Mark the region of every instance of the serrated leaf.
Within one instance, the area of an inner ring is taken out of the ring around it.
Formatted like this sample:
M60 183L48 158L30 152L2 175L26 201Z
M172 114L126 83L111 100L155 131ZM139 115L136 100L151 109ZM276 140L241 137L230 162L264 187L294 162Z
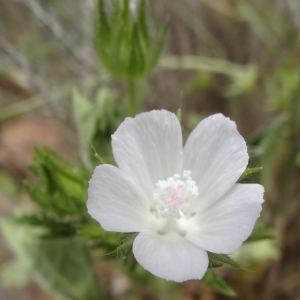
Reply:
M34 158L35 163L29 168L33 171L37 178L37 182L33 183L26 182L25 187L32 200L40 207L42 211L53 214L61 217L73 215L84 215L86 212L85 200L87 195L87 189L86 170L82 169L82 167L78 170L73 167L68 161L58 155L54 152L47 148L42 149L37 149ZM81 174L80 170L83 170L84 174Z
M239 264L232 259L232 258L225 254L219 254L208 252L209 262L213 267L213 265L220 266L225 264L226 265L231 266L235 268L240 268Z
M263 169L263 167L256 167L254 168L247 168L240 177L237 182L239 182L253 175L262 171Z
M202 282L207 285L211 287L214 290L222 294L230 297L234 297L236 296L236 292L222 279L218 277L215 273L211 271L207 271L205 275L202 279Z

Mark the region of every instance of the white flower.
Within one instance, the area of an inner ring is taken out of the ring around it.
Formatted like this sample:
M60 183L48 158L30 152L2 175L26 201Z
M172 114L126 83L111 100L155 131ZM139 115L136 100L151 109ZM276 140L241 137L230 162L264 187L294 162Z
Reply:
M126 118L112 137L113 154L118 167L105 164L97 167L90 182L87 207L91 216L98 221L106 231L127 232L139 232L133 243L133 252L136 259L146 270L159 277L179 282L191 279L201 279L207 270L208 264L207 251L222 254L229 254L235 251L250 234L256 221L260 214L264 188L257 184L235 184L247 166L248 158L246 143L237 130L234 122L220 114L213 115L205 119L193 130L183 149L181 128L176 115L167 111L152 111L138 115L134 118Z

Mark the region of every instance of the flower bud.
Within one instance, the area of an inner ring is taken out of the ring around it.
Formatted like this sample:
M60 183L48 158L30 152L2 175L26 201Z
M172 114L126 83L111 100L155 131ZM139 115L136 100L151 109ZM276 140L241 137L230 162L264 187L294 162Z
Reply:
M104 0L98 0L98 10L96 14L94 40L96 50L103 65L110 73L116 77L128 80L136 79L147 75L155 65L161 52L166 36L168 25L167 21L162 31L156 38L150 36L145 14L145 0L140 0L135 14L131 16L130 9L130 0L123 0L123 8L120 4L120 1L116 0L113 3L113 13L110 15L105 11Z

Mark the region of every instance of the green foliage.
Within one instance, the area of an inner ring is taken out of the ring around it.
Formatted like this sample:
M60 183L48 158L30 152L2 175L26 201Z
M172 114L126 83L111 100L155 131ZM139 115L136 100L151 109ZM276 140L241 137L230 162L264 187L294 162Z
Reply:
M166 35L168 26L167 21L162 31L157 37L152 38L149 31L145 11L145 0L140 1L139 6L135 15L131 16L129 5L129 0L124 0L122 6L119 1L113 1L114 10L112 16L108 16L103 0L98 0L98 11L95 18L95 25L94 42L96 50L102 63L110 73L119 78L130 80L136 79L147 75L155 65L162 50Z
M235 297L236 295L235 291L223 280L216 275L213 271L207 271L205 275L202 279L202 282L207 285L211 287L214 290L221 294L231 297Z
M93 265L91 257L85 245L85 243L77 239L70 238L58 239L40 239L40 231L31 227L25 226L21 226L11 221L3 220L0 224L3 232L7 240L21 262L32 273L39 284L46 290L55 295L60 299L73 300L93 300L104 299L105 292L99 284Z
M126 110L123 103L118 103L117 97L107 88L103 88L97 93L96 101L92 103L76 90L73 91L73 106L75 115L75 119L78 132L79 138L86 160L90 161L94 164L103 162L112 163L111 154L111 135L117 128L126 115ZM99 156L94 149L101 149L101 158L99 162Z
M1 264L0 273L0 279L1 285L5 286L6 287L17 288L24 287L28 285L30 281L30 278L29 273L24 264L20 259L11 259L11 260L3 264Z
M299 69L289 65L278 69L266 84L266 90L268 94L269 99L268 104L270 110L275 111L288 111L292 102L295 96L297 99L299 96L299 88L300 74Z
M264 169L261 167L257 167L253 168L247 168L243 173L238 180L238 182L240 182L247 178L252 176L257 173L261 172Z
M130 259L133 258L132 251L132 246L135 239L138 233L108 233L102 230L99 235L99 229L97 235L93 235L97 246L104 250L104 255L101 257L104 258L111 259L117 257L121 257L125 262L130 262L132 267L136 267L136 261ZM89 238L89 239L93 241L92 228L84 228L82 234ZM97 230L95 227L94 234ZM113 256L114 253L117 256Z
M173 72L168 72L166 82L175 98L182 79L188 83L184 89L185 94L194 94L192 98L187 97L184 107L189 113L183 120L189 132L205 116L200 114L220 110L231 116L248 136L259 130L250 143L250 155L256 166L264 165L259 178L256 174L261 168L248 168L238 181L243 182L253 175L262 183L266 190L262 221L268 222L268 228L280 223L279 229L294 228L299 214L299 196L296 192L300 165L299 130L300 126L299 75L299 15L295 7L297 0L283 1L278 5L269 5L270 1L224 1L219 5L210 0L192 1L189 6L179 0L164 0L164 9L168 8L180 18L174 19L174 38L168 46L170 53L180 53L181 57L166 57L160 61L162 68L179 70L175 78ZM98 87L101 81L101 90L94 99L87 99L75 90L73 100L76 123L82 148L90 157L84 160L92 170L94 163L113 162L111 155L111 135L126 115L122 91L119 96L111 93L99 78L101 71L89 56L86 60L89 35L80 30L89 27L89 13L84 8L84 1L72 1L72 9L65 10L66 1L35 1L36 5L23 5L24 14L29 17L15 22L13 13L18 4L0 4L4 28L13 29L13 43L4 39L5 65L14 70L13 76L1 73L3 81L13 95L14 104L0 108L2 120L29 112L46 104L63 109L68 106L69 84L92 89L90 83ZM38 207L38 211L30 215L19 215L16 220L36 228L39 241L32 254L44 250L47 257L53 249L50 242L62 237L66 241L61 247L78 246L68 242L76 235L88 245L99 249L100 254L119 251L125 257L132 246L134 235L124 236L119 242L120 234L106 232L86 214L87 184L91 174L83 165L76 168L55 155L39 149L38 158L31 167L36 179L35 183L26 183L27 192ZM129 0L100 0L95 20L95 45L102 64L113 75L130 81L148 74L155 64L165 40L166 26L157 36L153 37L144 1L139 1L139 6L135 15L129 12ZM299 234L295 231L284 232L278 242L270 240L275 236L258 223L243 247L241 266L253 261L260 262L280 258L278 248L288 252L281 256L286 260L277 262L288 272L282 274L287 281L293 258L289 253ZM204 279L212 287L228 295L235 293L213 273L208 272ZM2 190L13 198L18 196L18 187L4 175L0 173L0 185ZM233 266L228 256L209 253L209 266L213 268L225 265ZM165 88L155 80L153 95L164 102ZM17 271L16 281L21 283L24 279L16 264L12 264L10 277ZM153 289L154 277L140 269L134 284L143 276L151 277L149 289ZM161 1L148 1L156 10ZM40 29L35 26L34 17L41 23ZM161 290L166 290L166 282L161 280ZM137 87L135 92L138 101L141 88ZM22 97L29 92L33 97L27 100ZM208 12L207 18L198 18L202 14ZM171 295L167 293L165 299L174 299ZM45 250L40 244L47 245L49 251ZM82 273L74 268L74 274ZM185 26L179 23L179 19L183 20ZM167 103L160 102L160 108ZM38 270L41 265L33 265ZM76 250L79 257L82 251ZM39 18L45 14L48 18ZM104 2L110 5L105 8ZM77 14L80 10L86 13ZM5 97L1 101L7 103ZM143 297L137 294L135 298Z
M211 268L220 267L224 265L231 266L235 268L240 268L239 264L233 260L230 256L223 254L219 254L208 252L209 262L209 267Z
M111 259L110 253L114 253L116 248L120 245L120 233L112 232L107 232L102 229L98 222L90 220L90 222L83 224L78 224L77 229L77 234L81 239L86 241L90 248L100 249L103 254L100 259Z
M16 197L19 188L15 181L4 172L1 172L0 170L0 192L4 192L7 195L11 197Z
M139 233L129 233L122 235L120 239L120 244L116 249L115 251L118 255L119 253L123 256L127 254L128 252L132 250L132 246L135 239L138 234Z
M182 120L182 113L181 108L179 108L176 113L176 115L180 123Z
M96 126L97 118L95 111L94 105L90 102L82 95L81 95L76 88L73 92L73 105L76 124L80 142L83 149L91 148L88 143L91 142Z
M39 212L31 215L21 215L16 219L20 222L40 227L41 226L49 230L46 236L75 236L77 224L81 222L85 222L89 219L87 215L86 208L88 181L91 175L90 173L82 163L78 168L74 168L71 163L48 148L40 149L36 148L36 152L34 158L34 162L29 168L36 177L35 183L29 182L25 182L25 187L31 199L39 208Z

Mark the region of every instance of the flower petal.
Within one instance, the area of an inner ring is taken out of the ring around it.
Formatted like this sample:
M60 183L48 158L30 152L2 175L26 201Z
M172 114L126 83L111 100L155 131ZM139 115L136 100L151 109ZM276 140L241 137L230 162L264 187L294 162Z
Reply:
M246 144L243 138L238 132L235 123L221 114L216 114L203 120L194 130L190 135L184 147L183 170L190 170L193 179L196 183L199 189L199 209L204 209L219 199L225 192L229 190L238 179L245 169L248 162L248 157Z
M186 238L198 246L208 251L221 254L229 254L233 252L248 238L252 231L255 223L260 215L262 208L264 188L258 184L235 184L227 193L212 206L202 212L197 214L188 224L184 224L188 228Z
M180 282L192 279L201 279L207 270L208 266L208 259L207 252L193 244L189 242L179 235L175 233L171 233L164 235L160 235L154 232L141 232L136 238L133 245L133 252L136 259L144 268L156 276L168 280Z
M162 111L153 111L139 114L134 118L126 118L112 137L112 145L114 157L120 169L133 178L151 198L153 195L153 189L158 180L166 179L181 171L182 159L182 136L180 124L175 114L164 110Z
M135 183L119 169L111 165L100 165L95 170L89 184L87 205L89 214L100 223L103 228L107 231L130 232L136 232L142 229L148 228L151 216L147 198L146 197Z

